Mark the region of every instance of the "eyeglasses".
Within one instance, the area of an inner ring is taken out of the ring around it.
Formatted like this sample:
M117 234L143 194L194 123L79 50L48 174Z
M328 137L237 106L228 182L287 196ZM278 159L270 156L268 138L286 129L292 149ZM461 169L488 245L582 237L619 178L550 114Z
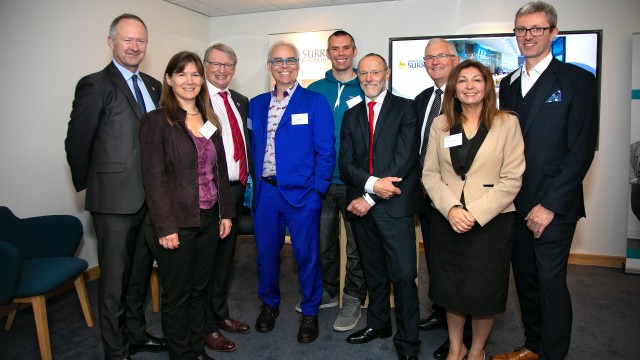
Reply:
M457 55L448 54L442 53L435 55L428 55L424 57L423 58L424 62L430 62L434 61L435 58L437 58L442 61L443 60L444 60L448 57L456 57Z
M518 28L514 28L513 31L516 37L525 37L527 32L530 32L532 36L541 36L544 34L545 30L549 30L554 28L552 27L533 27L529 28L519 27Z
M290 57L288 58L275 58L271 60L267 60L267 62L273 65L278 66L283 66L285 63L290 66L294 66L294 65L298 64L299 60L298 58Z
M213 62L205 61L205 63L210 65L214 70L217 70L221 68L222 67L227 70L231 70L235 69L236 65L237 64L229 64Z
M356 74L360 77L367 77L369 74L373 76L373 77L377 77L378 75L382 74L387 70L380 70L376 71L360 71Z

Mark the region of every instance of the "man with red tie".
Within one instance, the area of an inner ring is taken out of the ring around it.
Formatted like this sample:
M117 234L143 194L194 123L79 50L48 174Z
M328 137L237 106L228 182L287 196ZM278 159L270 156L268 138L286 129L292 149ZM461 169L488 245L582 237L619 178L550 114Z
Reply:
M236 214L230 234L226 237L217 241L215 257L211 260L214 264L208 291L205 327L205 340L207 347L215 351L229 352L235 350L236 346L234 342L224 336L220 330L232 333L246 333L250 331L249 325L233 319L230 317L227 299L229 280L233 262L247 179L252 168L249 154L250 148L247 143L250 139L247 128L248 98L228 87L234 75L237 62L237 57L233 49L227 45L218 42L207 49L204 56L206 78L212 106L220 123L227 163L228 174L236 210Z
M345 112L340 134L339 170L347 187L347 209L352 219L352 226L361 256L365 279L369 293L369 304L366 327L348 336L347 341L353 344L363 344L378 338L386 338L392 335L391 314L389 303L390 283L394 286L397 331L393 339L399 359L416 360L420 348L419 331L419 311L417 287L415 281L417 276L414 216L422 211L422 194L417 155L419 148L416 126L417 112L413 101L396 96L387 91L386 86L390 71L384 58L377 54L368 54L360 60L358 67L358 78L366 99Z

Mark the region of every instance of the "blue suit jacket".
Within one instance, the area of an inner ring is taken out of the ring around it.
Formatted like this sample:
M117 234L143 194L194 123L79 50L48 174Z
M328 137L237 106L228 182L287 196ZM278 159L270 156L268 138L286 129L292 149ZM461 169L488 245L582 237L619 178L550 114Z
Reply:
M536 83L539 87L531 109L527 114L518 113L525 144L526 169L524 175L521 189L516 199L516 208L525 217L532 208L539 203L556 214L552 223L563 223L574 222L585 215L582 183L593 159L597 140L598 118L597 91L595 76L576 66L553 59ZM499 94L501 109L517 111L516 107L521 85L518 70L501 80Z
M301 207L305 205L307 196L315 190L322 194L326 193L331 181L332 172L335 165L334 133L333 114L325 96L298 86L294 92L276 130L275 144L276 152L275 156L278 188L282 195L292 206ZM272 186L265 183L261 178L267 135L267 123L271 93L267 92L252 98L249 105L249 117L252 127L251 136L252 140L251 151L256 174L255 179L255 190L258 195L262 186ZM292 125L292 114L308 114L308 124Z

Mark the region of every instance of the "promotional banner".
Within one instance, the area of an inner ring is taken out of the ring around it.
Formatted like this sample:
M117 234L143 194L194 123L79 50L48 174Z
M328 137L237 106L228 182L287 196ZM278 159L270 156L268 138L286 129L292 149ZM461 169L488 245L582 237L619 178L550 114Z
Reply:
M322 30L324 31L303 32L272 34L269 35L269 47L277 41L284 41L292 43L300 50L300 68L298 76L298 82L304 87L319 79L323 79L327 70L331 69L331 63L326 55L327 43L328 37L337 30ZM274 81L270 77L270 90L274 85Z
M640 33L634 33L632 38L631 105L630 151L629 179L630 189L628 225L627 248L627 256L625 266L625 272L630 273L640 273Z

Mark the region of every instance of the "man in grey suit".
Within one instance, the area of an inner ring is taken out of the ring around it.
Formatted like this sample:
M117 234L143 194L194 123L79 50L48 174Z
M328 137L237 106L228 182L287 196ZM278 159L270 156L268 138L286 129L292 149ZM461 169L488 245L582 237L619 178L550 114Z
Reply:
M232 333L249 333L250 326L230 317L227 296L231 271L233 264L239 227L248 175L252 170L249 142L250 138L247 127L247 117L249 101L247 97L229 88L234 75L237 63L237 57L234 50L226 44L217 43L206 49L204 57L206 80L212 106L221 126L221 131L225 151L228 174L236 211L230 234L222 239L214 239L216 250L213 260L214 266L209 286L206 305L205 340L207 346L214 351L229 352L235 350L236 346L234 342L223 335L219 329Z
M162 84L146 74L139 72L139 66L145 56L148 37L146 25L138 16L124 13L112 22L107 42L113 53L113 61L101 71L84 77L77 84L65 146L74 186L78 192L86 189L85 200L85 209L91 212L98 243L98 258L100 267L99 314L105 359L130 359L130 354L139 351L166 351L166 342L147 333L143 308L146 297L153 261L142 235L141 226L147 211L141 173L138 134L139 121L143 114L158 107Z

